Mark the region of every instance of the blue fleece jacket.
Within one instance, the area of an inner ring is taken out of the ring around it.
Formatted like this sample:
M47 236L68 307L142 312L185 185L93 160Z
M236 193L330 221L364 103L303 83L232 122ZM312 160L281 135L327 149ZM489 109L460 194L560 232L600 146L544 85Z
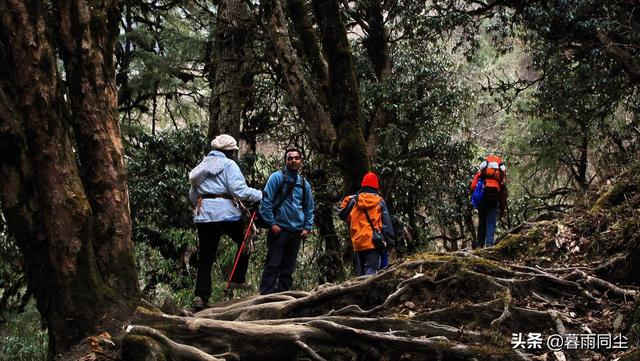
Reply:
M260 207L260 213L265 222L270 225L276 224L282 228L291 231L311 230L314 220L314 203L310 185L305 179L303 185L303 179L300 175L285 168L285 170L274 172L269 178L265 187L262 201ZM277 204L281 197L285 196L287 192L286 185L295 181L296 185L291 193L282 203L275 215L273 209L274 204ZM303 192L302 186L306 188L306 200L302 202Z

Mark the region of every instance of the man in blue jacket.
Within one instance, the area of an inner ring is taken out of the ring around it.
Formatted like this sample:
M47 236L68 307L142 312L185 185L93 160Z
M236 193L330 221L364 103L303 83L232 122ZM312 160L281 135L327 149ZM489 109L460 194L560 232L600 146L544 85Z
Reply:
M273 173L268 179L260 207L260 214L265 223L270 226L267 238L267 257L261 280L260 293L267 294L290 290L293 282L293 273L301 241L306 239L312 228L314 219L314 204L310 185L299 173L303 163L301 153L293 147L288 147L285 152L286 167L282 170ZM275 210L274 205L278 205Z
M194 221L197 226L199 242L198 253L198 264L194 304L194 309L199 310L206 306L211 295L211 272L221 235L226 234L238 245L237 256L244 237L242 215L242 211L236 201L259 202L262 198L262 191L248 187L238 165L231 159L239 148L234 138L225 134L216 137L211 144L213 149L203 160L200 164L189 173L189 179L191 186L189 193L190 200L194 207ZM243 253L239 259L237 267L230 284L231 288L246 288L245 277L249 260L249 255Z

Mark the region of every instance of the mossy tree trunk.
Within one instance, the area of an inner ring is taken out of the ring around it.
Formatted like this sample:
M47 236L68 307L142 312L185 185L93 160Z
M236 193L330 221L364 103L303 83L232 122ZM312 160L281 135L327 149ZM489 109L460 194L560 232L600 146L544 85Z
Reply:
M212 92L209 104L210 115L208 133L209 139L213 139L216 135L224 133L229 134L238 140L241 132L241 117L247 97L253 82L253 76L248 68L250 61L251 52L249 48L253 33L252 28L252 15L245 1L239 0L221 0L218 5L218 14L214 33L215 37L209 69L209 83Z
M106 1L90 4L84 1L56 1L50 10L45 3L0 0L0 67L7 70L0 75L0 195L7 224L23 255L28 282L49 332L49 357L67 350L84 337L111 327L116 329L133 313L133 300L138 296L137 278L132 250L131 229L123 151L118 124L113 52L118 33L118 1ZM64 82L57 66L60 59L64 64Z
M342 172L346 190L351 193L358 189L362 177L369 167L369 159L366 149L361 120L361 108L359 100L359 90L356 78L354 62L345 26L341 18L340 8L338 2L334 0L312 0L313 9L321 32L321 38L324 52L328 66L329 82L329 99L331 119L337 135L336 150L338 165Z
M312 80L308 79L301 60L298 56L293 46L287 23L280 0L272 0L264 3L264 19L268 37L275 51L278 64L275 64L281 69L281 77L285 88L292 102L295 106L311 132L310 140L314 149L320 154L333 155L333 145L336 140L336 131L331 122L331 115L326 109L321 97L315 92Z
M287 0L287 9L296 32L299 38L299 43L302 49L302 53L310 68L314 83L316 83L319 91L315 92L326 109L328 92L329 75L326 61L323 56L317 33L309 16L307 6L303 0Z
M388 82L392 75L392 62L389 53L389 37L388 32L385 26L383 14L383 0L366 0L364 4L366 15L366 20L368 25L367 36L363 42L366 49L369 60L372 64L377 82L381 84ZM367 150L370 158L375 158L375 152L382 143L377 129L381 128L384 129L391 121L393 115L386 109L384 101L384 95L382 92L375 100L374 109L365 129L365 136L367 140Z

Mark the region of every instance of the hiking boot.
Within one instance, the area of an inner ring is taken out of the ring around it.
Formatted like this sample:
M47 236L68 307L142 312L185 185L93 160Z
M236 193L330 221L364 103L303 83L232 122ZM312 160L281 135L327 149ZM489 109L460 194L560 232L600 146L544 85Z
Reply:
M229 284L229 288L232 289L239 289L246 290L251 289L251 286L246 282L239 283L237 282L230 282Z
M194 311L199 311L205 309L207 306L208 308L208 302L204 302L204 301L201 297L197 296L196 296L193 301L193 307Z

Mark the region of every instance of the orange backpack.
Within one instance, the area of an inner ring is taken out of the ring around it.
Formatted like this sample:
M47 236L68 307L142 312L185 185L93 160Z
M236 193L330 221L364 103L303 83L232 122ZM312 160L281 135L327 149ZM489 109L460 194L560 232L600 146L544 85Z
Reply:
M489 155L485 159L480 165L480 170L482 178L486 179L486 185L489 187L494 187L499 189L504 182L505 178L505 173L506 169L502 160L499 156Z

